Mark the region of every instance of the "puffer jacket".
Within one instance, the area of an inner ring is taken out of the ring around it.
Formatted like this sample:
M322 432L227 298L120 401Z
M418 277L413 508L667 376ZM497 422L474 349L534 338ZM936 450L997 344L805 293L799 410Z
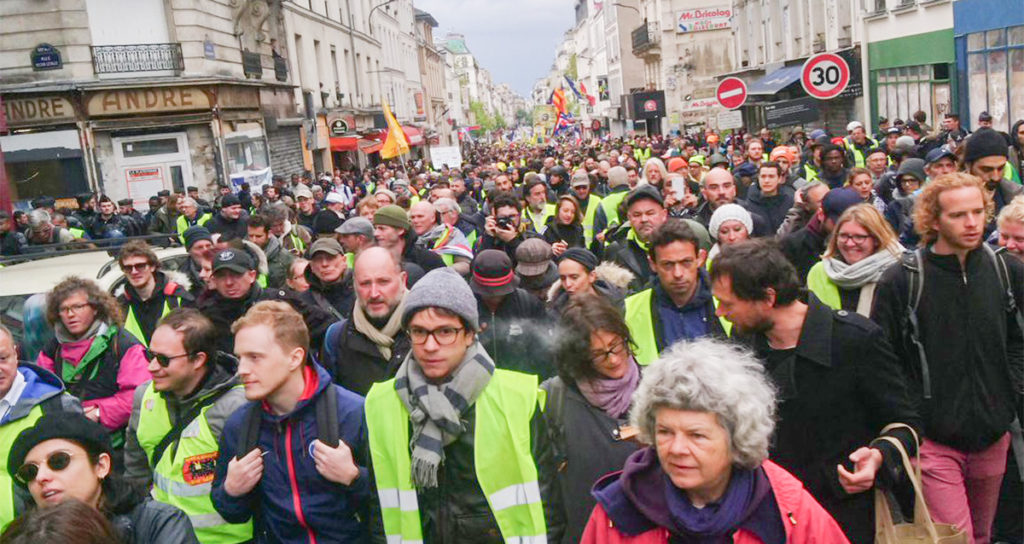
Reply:
M478 336L481 344L499 368L537 375L543 380L556 374L551 358L554 337L550 319L541 300L521 288L517 289L505 297L494 312L490 311L479 296L476 297L480 323L482 329Z
M475 449L475 437L473 432L462 432L454 442L444 447L444 458L437 475L438 487L416 490L425 544L469 543L476 544L499 544L503 542L498 525L477 479L474 457ZM537 409L530 423L530 441L532 454L537 466L539 487L547 526L547 541L553 544L561 541L564 528L564 520L560 490L557 484L551 441L541 412ZM380 515L379 501L373 500L371 507L371 520L372 542L382 544L386 542ZM464 429L475 429L475 404L466 409L461 418Z
M372 499L370 492L372 477L366 468L369 456L362 398L335 385L322 366L304 366L305 389L293 412L278 417L261 407L257 446L263 453L263 473L259 484L249 493L240 497L230 497L224 489L228 463L235 457L247 415L254 403L246 403L227 420L220 440L220 448L212 494L213 506L227 522L242 523L252 518L255 542L281 544L323 542L361 542L366 540L366 515ZM338 436L351 450L354 461L359 468L359 476L348 486L332 482L320 475L310 454L313 442L318 439L315 403L318 395L336 394L338 409Z
M620 472L605 477L594 486L594 493L598 501L581 540L582 544L668 544L673 537L666 528L654 526L630 501L620 488ZM838 525L804 488L799 480L770 461L764 461L759 470L763 470L768 480L786 534L785 544L848 544L848 540ZM765 542L752 531L742 528L732 535L732 544L781 544L772 542Z
M234 357L225 353L218 353L210 364L210 371L192 394L181 400L168 393L160 393L167 401L168 412L173 425L201 401L215 395L220 395L206 413L205 419L214 437L220 437L226 421L245 402L244 391L240 388L235 388L241 383L235 375L237 361ZM125 467L124 478L141 489L148 489L152 482L152 468L146 453L138 443L137 433L140 414L147 386L144 384L136 389L127 431L124 458Z

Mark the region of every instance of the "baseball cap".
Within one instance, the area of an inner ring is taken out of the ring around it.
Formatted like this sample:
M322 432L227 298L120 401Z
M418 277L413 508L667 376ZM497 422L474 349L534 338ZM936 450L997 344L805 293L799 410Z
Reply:
M857 128L863 128L863 124L861 122L857 121L852 121L847 124L846 128L847 132L851 132Z
M831 190L826 194L822 202L822 208L827 218L834 221L847 209L858 204L863 203L863 200L857 192L851 189L843 188Z
M956 161L956 155L946 146L941 146L932 150L926 155L925 162L926 164L930 165L945 157L949 157Z
M518 287L519 281L514 272L512 262L508 255L504 251L493 249L481 251L472 262L470 286L473 292L483 297L498 297L510 294Z
M551 263L552 253L551 245L543 239L537 238L530 238L520 243L515 252L517 263L515 271L522 276L534 276L543 274Z
M898 135L902 134L902 130L899 127L893 126L891 127L890 127L886 130L886 134L894 134Z
M644 184L635 188L629 192L625 199L627 209L637 202L646 199L652 200L663 206L664 202L663 198L659 190L655 187L649 184Z
M579 170L573 174L571 181L571 187L584 186L590 186L590 181L589 176L584 170Z
M333 192L328 193L324 200L328 203L332 203L345 204L345 199L339 193L331 191Z
M359 234L364 235L371 240L375 237L374 226L368 219L360 216L356 216L347 220L334 231L339 235Z
M333 238L319 238L310 247L308 254L311 258L317 253L322 252L334 256L335 256L345 253L339 242Z
M300 184L299 186L295 188L292 192L295 198L299 198L303 197L311 199L313 198L313 194L309 187Z
M213 260L212 270L213 274L222 269L230 270L238 273L243 274L255 269L254 263L246 250L229 248L219 251L215 256Z
M911 130L919 134L923 132L922 128L918 122L913 119L905 124L905 128Z

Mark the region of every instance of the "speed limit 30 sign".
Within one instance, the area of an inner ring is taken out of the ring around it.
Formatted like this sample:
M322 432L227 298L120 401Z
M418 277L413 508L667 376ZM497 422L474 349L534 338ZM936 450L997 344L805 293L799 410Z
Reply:
M806 93L815 98L823 100L835 98L844 91L850 81L850 68L847 62L838 55L830 53L821 53L811 57L804 63L801 74L801 83Z

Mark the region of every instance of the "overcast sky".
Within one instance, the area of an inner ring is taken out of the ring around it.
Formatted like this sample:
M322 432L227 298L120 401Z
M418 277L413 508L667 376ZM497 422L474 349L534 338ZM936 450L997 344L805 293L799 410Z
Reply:
M441 39L449 30L465 34L467 45L482 67L490 71L495 83L507 83L518 93L528 99L535 81L547 73L563 35L574 23L573 0L414 0L415 7L428 12L438 21L439 27L434 30L435 39Z

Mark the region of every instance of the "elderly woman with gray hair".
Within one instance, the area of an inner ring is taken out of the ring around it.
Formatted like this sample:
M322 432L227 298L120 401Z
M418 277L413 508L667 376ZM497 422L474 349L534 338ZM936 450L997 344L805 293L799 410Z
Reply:
M632 543L637 544L678 542L755 544L848 543L847 538L832 517L804 490L801 482L766 458L775 418L775 392L760 363L749 351L717 340L705 339L673 345L657 362L647 367L634 397L630 418L646 448L631 454L622 471L605 476L594 485L593 494L597 502L581 541L590 544Z

